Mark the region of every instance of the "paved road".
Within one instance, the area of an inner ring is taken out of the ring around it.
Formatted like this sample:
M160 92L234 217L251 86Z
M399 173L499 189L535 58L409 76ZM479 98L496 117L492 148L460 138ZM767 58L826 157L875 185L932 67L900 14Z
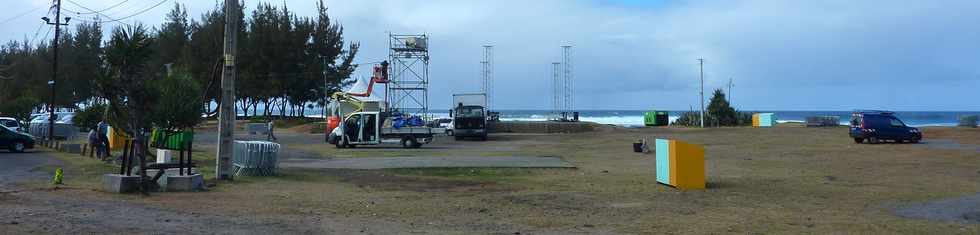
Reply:
M14 184L25 180L36 179L42 179L48 176L46 173L33 171L35 168L46 165L60 163L57 159L41 151L34 150L29 152L21 153L12 153L4 151L0 151L0 191L12 190Z
M914 218L936 220L955 222L980 224L980 193L966 196L951 198L928 202L913 205L897 210L898 214L905 217Z
M555 157L374 157L370 158L344 158L324 160L320 159L282 159L279 167L288 168L327 169L380 169L403 168L437 168L460 167L491 167L514 168L575 168L572 164Z

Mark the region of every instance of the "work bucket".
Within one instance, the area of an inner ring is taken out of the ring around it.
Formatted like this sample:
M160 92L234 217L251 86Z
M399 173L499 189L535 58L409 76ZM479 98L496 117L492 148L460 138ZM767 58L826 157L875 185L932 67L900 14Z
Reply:
M341 122L340 117L335 116L332 116L328 117L326 128L326 133L331 133L333 129L334 129L339 126L340 122Z

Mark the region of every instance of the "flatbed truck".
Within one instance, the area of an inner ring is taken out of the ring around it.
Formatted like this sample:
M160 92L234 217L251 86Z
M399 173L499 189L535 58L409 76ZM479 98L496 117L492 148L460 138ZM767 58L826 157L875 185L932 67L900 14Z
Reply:
M400 144L405 148L418 148L425 144L431 143L433 136L433 132L432 128L423 126L405 126L397 128L384 126L384 121L388 118L386 112L356 112L348 115L342 121L339 126L332 131L327 138L328 143L336 145L337 148L353 148L360 145Z

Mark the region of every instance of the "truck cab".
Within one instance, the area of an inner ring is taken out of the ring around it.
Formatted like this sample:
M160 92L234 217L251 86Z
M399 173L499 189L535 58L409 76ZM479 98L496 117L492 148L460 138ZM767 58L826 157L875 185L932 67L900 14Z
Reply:
M419 148L424 144L431 143L433 135L431 128L422 126L393 126L389 127L385 125L385 120L389 120L387 112L356 112L346 116L342 121L339 126L332 131L328 137L328 142L335 145L339 148L355 147L358 145L375 145L389 143L399 143L406 148Z
M461 140L466 137L476 137L486 141L487 137L486 124L487 120L483 106L459 106L454 110L453 133L456 140Z
M467 137L474 137L486 141L488 136L487 125L486 95L483 93L475 93L473 94L454 94L454 102L455 106L450 113L453 119L452 124L452 132L455 140L461 140Z

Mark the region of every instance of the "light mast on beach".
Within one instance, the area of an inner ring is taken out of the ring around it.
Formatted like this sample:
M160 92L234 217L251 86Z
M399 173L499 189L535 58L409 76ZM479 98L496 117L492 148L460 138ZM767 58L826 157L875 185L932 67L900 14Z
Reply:
M704 128L704 101L703 88L704 84L703 69L703 65L704 59L699 57L698 62L699 60L700 72L700 124L701 128Z

